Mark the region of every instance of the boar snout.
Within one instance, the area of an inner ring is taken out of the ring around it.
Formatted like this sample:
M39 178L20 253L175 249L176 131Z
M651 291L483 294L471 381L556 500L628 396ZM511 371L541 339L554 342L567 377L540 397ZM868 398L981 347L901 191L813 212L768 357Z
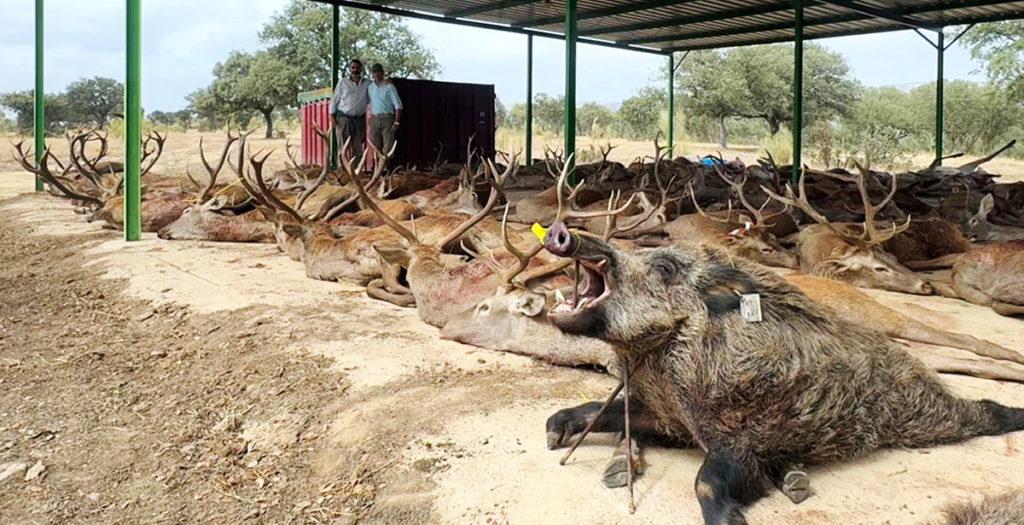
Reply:
M547 236L545 247L549 252L557 256L568 257L572 255L579 247L579 241L578 237L570 232L567 226L564 222L558 222L549 229Z

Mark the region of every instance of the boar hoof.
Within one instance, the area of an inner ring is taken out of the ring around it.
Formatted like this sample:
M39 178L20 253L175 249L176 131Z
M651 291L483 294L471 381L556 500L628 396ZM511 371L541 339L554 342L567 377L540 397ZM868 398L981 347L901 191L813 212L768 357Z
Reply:
M606 488L618 488L626 486L628 482L628 474L627 469L629 464L625 452L624 445L618 449L613 457L607 465L603 475L602 481ZM639 475L643 472L639 449L634 441L632 449L632 456L633 460L632 465L634 474Z
M785 475L782 486L782 491L793 503L798 504L805 500L810 494L809 479L808 475L801 471L790 471Z
M600 407L601 403L588 403L577 407L560 410L548 418L546 423L547 439L547 446L550 451L569 444L573 436L579 434L586 428L588 421L588 416L593 416Z

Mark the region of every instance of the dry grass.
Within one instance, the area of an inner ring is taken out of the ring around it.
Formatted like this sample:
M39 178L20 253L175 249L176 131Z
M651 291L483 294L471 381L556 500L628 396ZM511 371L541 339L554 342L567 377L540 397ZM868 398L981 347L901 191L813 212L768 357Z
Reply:
M204 137L208 157L216 155L224 139L224 132L201 132L194 131L169 133L164 153L154 171L162 174L183 176L187 167L193 175L205 175L199 160L198 145L200 137ZM617 138L598 138L578 136L576 143L582 161L592 160L601 146L611 144L615 146L608 159L628 164L639 156L651 156L654 152L653 142ZM700 156L720 153L727 159L739 158L748 164L754 162L764 153L761 145L733 145L723 151L717 144L680 141L675 141L675 155L691 154ZM268 161L266 169L272 171L286 166L285 145L286 139L278 138L266 139L261 136L262 130L257 130L250 137L249 142L254 151L261 149L276 151ZM1001 174L1006 182L1024 181L1024 160L1001 157L985 165L986 171ZM0 145L0 172L15 172L21 169L12 158L15 149L10 144L20 139L17 135L7 134ZM498 149L504 151L522 151L525 142L522 135L513 130L499 129L496 138ZM563 148L562 136L538 133L533 137L533 153L535 157L542 157L545 144L558 151ZM47 138L47 143L62 161L67 155L67 142L61 137ZM111 157L123 156L123 140L111 138L110 145ZM913 159L913 166L923 167L931 163L930 153L919 153ZM290 128L286 133L291 143L298 145L299 130ZM981 155L970 155L946 162L951 165L972 160ZM788 162L788 158L776 156L780 163Z

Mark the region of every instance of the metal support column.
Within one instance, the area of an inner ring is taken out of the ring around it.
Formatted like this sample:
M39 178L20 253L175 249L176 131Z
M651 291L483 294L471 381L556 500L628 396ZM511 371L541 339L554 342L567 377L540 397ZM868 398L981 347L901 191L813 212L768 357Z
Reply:
M668 144L669 158L674 158L674 77L675 67L674 54L669 53L668 58Z
M124 113L125 130L124 135L125 144L124 183L124 217L123 226L126 241L138 241L141 236L140 184L141 116L141 51L140 36L141 14L140 9L141 0L126 0L126 67Z
M938 165L941 165L943 154L944 118L944 53L945 49L944 36L944 32L940 30L937 37L937 69L936 92L936 110L935 133L935 159L937 159Z
M332 27L331 31L332 43L331 60L332 78L332 93L337 87L339 81L340 57L340 37L339 33L340 17L340 7L337 5L332 5ZM337 168L337 164L339 153L337 150L337 131L332 124L331 131L331 142L329 146L330 166L333 169ZM352 145L353 152L362 150L360 145Z
M34 100L34 147L37 168L41 163L45 147L45 111L44 76L44 0L35 0L35 77ZM35 191L39 192L44 190L42 178L35 176Z
M792 181L795 186L798 182L802 171L801 153L802 139L802 119L803 115L802 100L803 71L804 67L803 58L803 0L794 0L794 7L795 14L794 57L793 102L792 145L793 149L792 170Z
M564 101L565 114L564 119L564 133L565 137L564 150L565 158L569 164L568 169L573 170L575 159L575 154L576 110L576 51L577 29L577 0L565 0L565 36L566 52L565 79L566 83ZM569 178L571 183L575 183L575 178L572 174Z
M525 136L526 140L525 147L525 166L531 165L533 160L532 154L533 114L533 35L527 35L527 91L525 111Z

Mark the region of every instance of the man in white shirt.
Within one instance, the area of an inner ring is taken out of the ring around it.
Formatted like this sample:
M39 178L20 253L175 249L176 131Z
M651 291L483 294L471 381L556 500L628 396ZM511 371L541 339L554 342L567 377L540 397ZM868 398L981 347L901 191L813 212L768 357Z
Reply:
M349 75L341 79L336 87L329 106L329 111L335 126L338 143L338 154L343 158L347 157L346 152L340 151L345 142L351 138L351 155L358 157L363 154L366 140L366 110L369 103L368 89L371 82L362 76L363 64L359 59L353 59L349 64Z

